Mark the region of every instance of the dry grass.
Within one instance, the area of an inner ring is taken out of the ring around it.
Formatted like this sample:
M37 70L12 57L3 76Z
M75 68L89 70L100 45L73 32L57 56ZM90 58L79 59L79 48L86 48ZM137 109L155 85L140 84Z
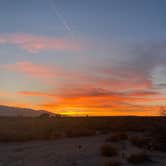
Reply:
M47 117L43 118L32 118L14 117L8 118L10 117L0 117L0 142L22 141L41 140L46 140L55 139L66 136L70 137L91 136L96 134L96 130L99 133L111 132L116 131L120 131L120 133L116 133L107 140L109 141L113 141L119 140L126 139L125 131L140 131L144 130L149 131L157 126L155 124L166 124L166 118L153 118L131 117L79 117L75 118L71 117L63 117L51 118Z
M73 129L66 132L66 134L67 137L72 137L70 138L75 137L90 136L92 136L96 134L97 133L93 130L85 129L78 129L80 130L76 129Z
M67 118L0 118L0 142L18 142L22 141L41 140L50 140L60 138L65 136L68 137L73 137L88 136L95 135L95 131L93 128L89 128L89 124L86 123L86 120L82 119L79 120Z

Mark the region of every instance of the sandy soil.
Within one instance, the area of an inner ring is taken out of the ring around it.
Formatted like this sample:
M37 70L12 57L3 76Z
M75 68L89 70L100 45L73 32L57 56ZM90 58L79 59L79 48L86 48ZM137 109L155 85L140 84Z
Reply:
M77 138L67 138L59 140L51 141L46 141L23 143L18 143L0 144L0 166L104 166L106 161L110 159L100 155L100 149L101 145L105 142L107 135L99 135L97 136ZM138 165L145 166L166 166L166 154L158 152L148 152L151 157L153 158L153 162L142 164ZM128 143L127 144L127 149L128 153L135 151L140 151ZM129 166L129 164L123 161L123 165ZM117 159L121 161L121 156Z

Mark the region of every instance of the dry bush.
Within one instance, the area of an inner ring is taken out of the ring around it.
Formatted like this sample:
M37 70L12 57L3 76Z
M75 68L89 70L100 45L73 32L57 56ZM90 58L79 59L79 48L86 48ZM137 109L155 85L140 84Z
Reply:
M166 139L159 139L161 138L154 140L152 145L152 149L159 151L166 152Z
M101 149L101 155L106 157L110 157L118 155L118 148L112 145L108 144L104 144L103 146L102 144L100 151Z
M147 148L150 142L150 140L149 139L142 136L143 137L139 136L133 136L129 138L129 140L131 143L132 144L140 148Z
M106 129L104 129L100 131L100 134L103 135L108 134L110 131Z
M123 164L119 161L115 160L110 160L106 162L105 165L106 166L121 166Z
M166 152L166 125L162 126L160 126L156 127L152 133L153 142L152 143L153 149Z
M116 142L128 139L128 135L124 132L117 132L119 133L115 133L111 135L111 136L106 139L106 142Z
M135 153L130 155L127 159L128 162L133 164L137 164L146 162L150 161L150 159L148 155L142 152L138 153Z

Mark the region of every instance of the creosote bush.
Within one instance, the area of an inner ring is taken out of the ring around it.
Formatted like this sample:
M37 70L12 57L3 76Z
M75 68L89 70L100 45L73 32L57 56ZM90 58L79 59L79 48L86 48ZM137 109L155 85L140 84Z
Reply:
M153 149L160 151L166 152L166 125L162 126L160 126L156 127L152 133L153 142L152 143Z
M150 159L148 155L145 153L141 152L139 153L135 153L130 155L127 159L128 162L134 164L138 164L150 161Z
M106 157L110 157L118 155L118 148L110 144L105 144L101 146L101 155Z
M131 143L132 144L135 146L139 147L140 148L147 148L150 142L150 140L149 139L144 137L145 136L140 137L142 136L133 136L129 138L129 140Z
M106 139L106 142L116 142L128 139L128 135L124 132L116 132L118 133L114 133Z

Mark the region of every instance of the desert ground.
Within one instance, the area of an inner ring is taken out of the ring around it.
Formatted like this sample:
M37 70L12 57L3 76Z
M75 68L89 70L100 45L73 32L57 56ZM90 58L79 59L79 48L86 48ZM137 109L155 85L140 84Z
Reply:
M153 118L123 117L107 117L105 118L5 118L1 118L0 135L0 166L121 166L130 166L134 165L147 166L166 166L165 135L165 118Z
M101 153L101 147L106 141L110 134L100 135L86 137L72 138L66 138L60 139L53 141L38 141L23 143L0 143L0 166L105 166L109 165L109 161L117 161L122 163L118 165L131 166L136 164L130 164L126 159L126 157L133 153L138 153L142 151L140 148L133 146L126 139L123 143L121 142L111 143L119 147L119 154L111 157L107 156L103 156ZM165 166L166 162L166 153L157 151L152 152L147 150L142 150L149 156L151 160L135 165L146 166ZM123 144L127 145L126 146L125 151L123 148ZM122 156L123 152L125 156Z

